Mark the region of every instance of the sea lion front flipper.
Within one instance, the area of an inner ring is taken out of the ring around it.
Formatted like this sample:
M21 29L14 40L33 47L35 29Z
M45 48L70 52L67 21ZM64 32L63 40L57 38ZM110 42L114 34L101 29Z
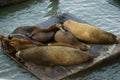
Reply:
M117 43L120 43L120 37L117 37Z
M48 43L48 46L64 46L74 48L78 48L74 46L67 43L59 42L55 42L57 43Z

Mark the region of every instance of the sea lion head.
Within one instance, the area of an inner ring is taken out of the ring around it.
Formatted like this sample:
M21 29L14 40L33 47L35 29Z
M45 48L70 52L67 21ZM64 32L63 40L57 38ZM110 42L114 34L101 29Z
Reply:
M12 38L11 42L10 40L10 45L16 49L18 52L19 49L18 48L20 45L20 40L17 38Z

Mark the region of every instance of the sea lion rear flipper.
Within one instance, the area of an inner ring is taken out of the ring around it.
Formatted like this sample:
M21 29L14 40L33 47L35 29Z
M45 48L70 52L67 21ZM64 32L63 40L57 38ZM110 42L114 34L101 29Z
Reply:
M52 74L54 73L52 66L46 66L45 68L45 72L49 77L54 78L56 76Z

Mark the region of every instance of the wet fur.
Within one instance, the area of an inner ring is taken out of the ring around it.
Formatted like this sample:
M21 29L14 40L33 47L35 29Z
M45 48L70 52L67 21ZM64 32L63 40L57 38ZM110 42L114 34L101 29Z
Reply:
M22 59L26 62L30 62L38 65L43 65L47 66L51 65L58 66L72 66L76 65L92 60L91 54L90 56L88 53L81 51L78 49L66 47L60 46L43 46L39 47L36 47L23 50L22 50L15 54L20 58Z
M78 47L82 50L86 51L90 49L90 46L86 44L84 44L84 43L79 41L79 40L76 39L76 37L74 37L71 33L67 31L64 32L60 30L58 31L57 31L54 37L55 41L65 43L69 44L75 47ZM59 45L61 44L57 44L55 45ZM62 45L63 45L63 44L62 43ZM65 44L65 45L66 45L67 44Z
M67 20L69 21L65 21L63 25L64 27L64 29L68 30L70 32L76 37L78 37L76 38L82 41L87 43L100 44L111 44L118 43L117 38L114 34L110 33L100 29L101 28L98 28L94 26L88 24L80 23L77 22L72 20Z
M19 35L23 35L33 40L41 42L45 42L48 41L53 38L53 37L55 33L58 29L58 27L57 29L58 24L54 24L52 25L48 28L44 28L35 26L24 26L16 28L9 36L10 39L15 36L10 36L13 34L14 35L18 34Z
M9 43L9 45L10 45L16 49L16 51L17 51L29 48L38 46L42 46L44 44L34 42L27 40L16 38L12 38Z

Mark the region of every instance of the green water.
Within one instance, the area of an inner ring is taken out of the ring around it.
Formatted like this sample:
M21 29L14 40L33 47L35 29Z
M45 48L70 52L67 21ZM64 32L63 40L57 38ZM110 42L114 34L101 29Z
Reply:
M17 5L4 8L0 9L0 34L6 35L6 36L11 32L17 27L19 26L30 25L34 25L44 21L50 18L50 17L58 15L62 13L67 12L71 13L88 22L93 25L97 26L105 30L120 36L120 4L119 6L120 1L118 0L29 0L28 2ZM69 80L120 80L120 75L119 77L120 71L120 60L116 60L115 62L111 63L111 60L109 63L111 64L107 65L107 64L101 67L94 69L95 70L85 72L81 74L81 73L75 75L69 78L66 79ZM6 79L11 80L9 79L22 80L37 80L35 77L30 74L25 70L19 66L13 61L7 57L1 52L0 53L0 79Z

